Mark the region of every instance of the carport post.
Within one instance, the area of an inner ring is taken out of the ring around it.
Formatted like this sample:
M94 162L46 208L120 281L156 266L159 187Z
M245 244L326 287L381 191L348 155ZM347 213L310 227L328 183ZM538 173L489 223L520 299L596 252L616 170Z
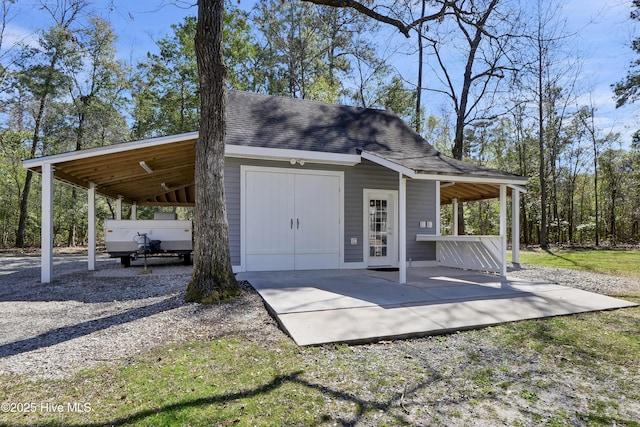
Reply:
M41 212L41 283L50 283L53 275L53 188L54 166L50 163L46 162L42 164L42 182L41 199L42 203Z
M130 220L136 220L137 218L137 204L135 201L132 203L131 210Z
M504 184L500 184L500 236L501 240L500 257L501 264L500 268L500 272L501 276L506 276L507 270L506 254L507 238L507 186Z
M459 221L458 216L458 202L457 198L453 198L452 201L452 235L457 237L459 228L458 221Z
M407 242L406 241L406 179L402 173L399 173L399 283L404 285L407 281L407 277L406 246Z
M512 262L517 268L519 265L520 234L520 191L516 188L512 186Z
M91 271L95 270L96 244L96 226L95 203L96 183L90 183L88 191L88 270Z
M116 220L121 220L122 218L122 201L123 197L122 195L118 195L118 197L116 200Z

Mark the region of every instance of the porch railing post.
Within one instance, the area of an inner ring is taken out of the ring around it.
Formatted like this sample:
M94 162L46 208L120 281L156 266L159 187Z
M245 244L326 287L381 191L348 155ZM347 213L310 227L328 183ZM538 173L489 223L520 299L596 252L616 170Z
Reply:
M453 198L452 201L452 235L457 236L459 227L458 224L458 202L457 198Z
M512 263L517 267L519 266L520 232L520 192L517 188L512 188Z
M501 261L500 274L506 277L507 269L506 255L507 241L507 186L504 184L500 184L500 238L501 242L500 255Z

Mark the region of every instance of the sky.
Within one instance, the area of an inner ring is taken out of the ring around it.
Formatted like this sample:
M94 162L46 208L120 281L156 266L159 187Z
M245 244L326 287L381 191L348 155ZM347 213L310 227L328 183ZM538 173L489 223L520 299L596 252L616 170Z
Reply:
M629 19L631 0L567 0L562 3L569 31L575 35L575 49L583 59L581 86L585 88L585 94L577 101L582 105L593 105L596 109L596 123L603 133L619 132L626 146L632 133L640 127L640 103L616 109L611 89L611 85L623 79L628 71L629 65L636 57L629 47L632 38L638 36L640 24ZM170 25L180 23L186 15L196 15L195 0L90 0L92 10L111 22L118 37L117 48L122 59L135 62L145 59L147 52L156 50L155 41L171 33ZM45 25L44 12L38 9L39 0L18 0L10 13L3 47L10 46L14 41L34 39L33 33ZM400 73L405 76L415 75L415 64L400 55L391 58ZM389 27L381 33L376 43L383 46L401 38ZM256 0L240 0L238 7L249 10ZM428 105L429 113L439 114L443 105Z

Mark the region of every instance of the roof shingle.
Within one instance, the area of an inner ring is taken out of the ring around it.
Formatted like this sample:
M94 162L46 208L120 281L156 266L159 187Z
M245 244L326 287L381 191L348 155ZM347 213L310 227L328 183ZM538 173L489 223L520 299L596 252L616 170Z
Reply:
M328 104L320 102L234 91L229 91L226 143L236 145L301 150L347 154L359 154L366 151L420 173L430 173L434 174L509 177L517 178L516 175L456 160L440 153L396 115L389 111Z

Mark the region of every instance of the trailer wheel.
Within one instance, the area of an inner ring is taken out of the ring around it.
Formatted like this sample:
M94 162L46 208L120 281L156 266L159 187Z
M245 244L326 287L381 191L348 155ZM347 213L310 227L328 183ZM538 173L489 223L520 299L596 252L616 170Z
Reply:
M192 265L191 254L188 253L183 255L183 265L187 266Z
M131 257L128 255L121 257L121 265L126 268L130 267L131 263Z

